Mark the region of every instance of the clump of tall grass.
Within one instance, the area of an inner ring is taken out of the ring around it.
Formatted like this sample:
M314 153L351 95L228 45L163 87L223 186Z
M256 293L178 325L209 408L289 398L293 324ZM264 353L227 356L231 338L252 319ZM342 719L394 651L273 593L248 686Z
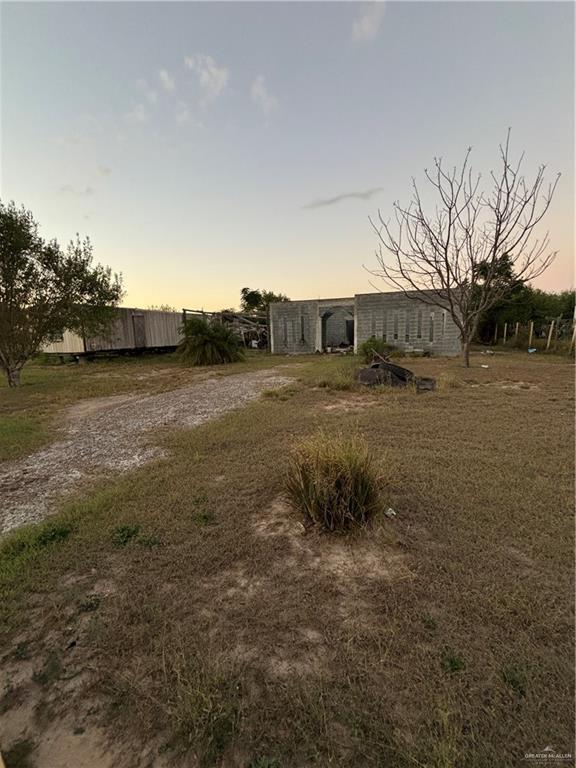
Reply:
M357 366L357 361L355 357L347 357L338 361L336 366L329 365L318 378L315 379L314 385L318 387L334 391L349 391L356 388L357 384L355 378L355 374Z
M462 387L463 383L452 371L443 371L438 377L436 381L436 389L439 391L446 391Z
M190 318L184 324L182 330L183 338L178 348L179 357L186 363L195 366L202 366L222 364L240 361L244 358L244 351L239 337L229 326L199 318Z
M355 527L366 525L380 508L380 480L372 457L364 441L358 436L331 436L321 431L295 445L292 453L286 477L286 494L292 507L303 514L305 525L318 527L326 531L347 531Z

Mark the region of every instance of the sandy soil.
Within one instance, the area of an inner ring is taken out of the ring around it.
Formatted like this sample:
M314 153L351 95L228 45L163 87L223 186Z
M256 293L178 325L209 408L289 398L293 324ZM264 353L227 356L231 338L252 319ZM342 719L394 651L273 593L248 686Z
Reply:
M263 390L286 385L293 380L268 370L203 380L188 387L155 395L123 395L87 400L70 408L65 417L66 426L63 437L45 448L23 459L0 465L0 535L24 524L39 521L52 511L58 499L69 493L85 478L121 472L137 467L161 455L163 450L153 444L151 431L168 426L192 427L201 424L242 406L259 396Z

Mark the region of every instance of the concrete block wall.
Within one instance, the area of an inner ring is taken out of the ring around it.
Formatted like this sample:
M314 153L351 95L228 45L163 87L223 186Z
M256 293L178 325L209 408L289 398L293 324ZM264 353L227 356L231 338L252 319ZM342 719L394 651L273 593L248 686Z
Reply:
M300 354L311 353L322 349L322 315L328 310L333 313L326 324L326 346L338 345L341 336L345 337L345 321L351 317L344 311L353 307L355 348L372 336L384 339L390 344L408 351L428 351L433 354L445 356L457 356L461 349L458 330L448 311L405 296L402 292L358 294L352 299L334 299L279 302L270 305L270 326L271 352L281 354Z
M277 302L270 305L270 326L271 348L272 353L283 354L302 354L315 352L320 343L318 339L319 325L319 302L312 300L306 301Z
M458 330L448 311L405 296L402 292L359 294L355 296L356 340L357 347L372 336L383 339L390 344L407 351L419 350L428 351L433 354L445 356L457 356L461 348Z

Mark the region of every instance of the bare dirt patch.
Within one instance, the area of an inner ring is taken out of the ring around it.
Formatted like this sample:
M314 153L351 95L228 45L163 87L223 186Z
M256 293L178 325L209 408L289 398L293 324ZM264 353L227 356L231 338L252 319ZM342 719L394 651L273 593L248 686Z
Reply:
M373 398L368 398L361 396L351 396L322 406L325 411L338 413L343 412L348 413L363 410L374 406L378 402Z
M258 397L263 390L283 386L290 383L292 379L264 371L203 380L188 387L155 395L122 395L93 400L73 406L68 413L64 438L21 460L7 463L0 468L0 534L27 523L39 521L51 511L57 499L70 492L82 479L120 472L135 468L161 455L163 451L150 441L150 431L168 426L193 427L242 406Z
M508 390L522 390L526 391L539 389L539 385L530 382L511 380L504 380L500 381L496 381L483 383L471 382L468 385L474 388L479 387L487 387Z

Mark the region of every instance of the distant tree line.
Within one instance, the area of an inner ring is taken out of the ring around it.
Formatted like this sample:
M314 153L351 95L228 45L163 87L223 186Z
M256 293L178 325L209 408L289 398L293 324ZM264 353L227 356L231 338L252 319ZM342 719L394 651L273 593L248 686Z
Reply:
M565 290L561 292L546 292L526 284L519 283L512 286L507 297L495 305L483 315L477 334L479 341L487 342L493 339L495 326L503 327L506 322L509 328L513 327L515 323L526 324L532 321L537 325L559 319L570 320L574 317L575 295L574 290Z

